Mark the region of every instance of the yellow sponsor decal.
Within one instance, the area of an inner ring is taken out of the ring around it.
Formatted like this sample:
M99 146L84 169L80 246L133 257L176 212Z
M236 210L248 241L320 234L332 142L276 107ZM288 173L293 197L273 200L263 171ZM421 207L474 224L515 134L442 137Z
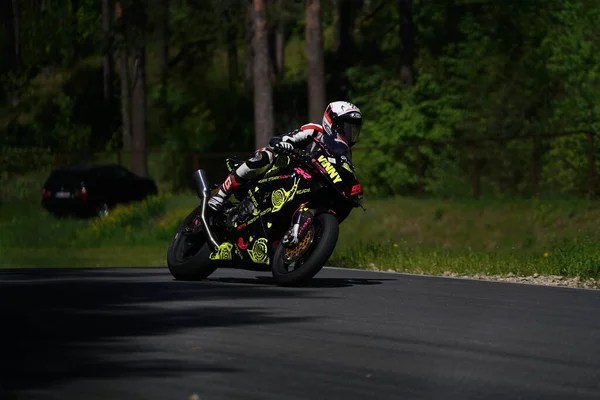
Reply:
M247 224L248 225L249 225L257 221L259 217L259 215L257 215L245 223Z
M234 248L234 251L239 258L242 258L242 255L238 247L236 245Z
M298 195L309 192L312 190L309 188L305 189L302 189L297 191L297 194L300 194Z
M334 183L340 182L342 180L337 172L333 166L327 159L325 156L321 155L318 159L318 160L325 169L329 176L330 176Z
M287 191L283 189L278 189L273 192L271 196L272 206L272 213L279 211L283 206L286 203L294 198L300 179L299 177L294 180L294 184L291 189Z
M248 253L253 262L258 263L269 264L268 251L268 245L267 247L268 242L266 238L258 238L254 243L251 249L247 250Z
M218 250L216 253L212 252L209 257L212 260L231 260L232 258L232 253L231 251L233 247L233 244L226 242L225 242L220 245Z
M261 212L260 213L261 217L262 216L266 214L271 212L272 208L270 207L265 210Z
M342 166L347 170L352 173L353 172L349 164L345 162L344 162Z
M255 198L252 192L249 192L249 196L255 208L259 206L258 202ZM255 189L258 190L258 187Z
M258 183L262 183L274 181L281 180L281 177L279 176L273 176L271 177L262 179L258 181Z

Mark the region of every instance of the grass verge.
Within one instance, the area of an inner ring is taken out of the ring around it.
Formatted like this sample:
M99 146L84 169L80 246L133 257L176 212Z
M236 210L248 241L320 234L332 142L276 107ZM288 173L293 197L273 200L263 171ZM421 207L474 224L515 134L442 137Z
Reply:
M442 274L449 272L460 274L500 274L531 275L535 274L589 277L598 278L600 274L600 229L596 221L600 220L600 205L595 202L581 199L572 200L460 201L425 200L396 198L371 202L366 212L358 211L353 213L342 227L339 245L329 263L335 266L430 274Z
M575 245L571 247L556 247L552 253L546 253L542 255L517 252L487 252L468 250L446 250L433 247L429 248L421 246L414 247L407 244L393 246L369 245L358 246L356 250L337 251L328 264L341 267L349 266L354 268L439 275L449 272L464 275L484 274L489 275L505 275L510 273L520 276L530 276L535 274L588 277L599 278L599 271L600 249L596 246Z
M156 244L151 246L145 245L130 247L121 247L115 246L60 249L62 248L0 248L0 253L3 259L0 265L6 268L67 268L116 267L149 267L154 266L161 267L165 266L166 251L168 244L161 246Z
M367 211L357 210L342 224L338 246L328 264L339 267L372 269L440 275L449 272L460 274L562 275L598 278L600 273L600 229L596 223L600 218L600 204L585 200L457 202L428 199L394 198L395 199L367 201ZM191 195L161 196L140 204L120 207L106 219L86 221L57 219L46 213L36 204L5 204L0 209L0 265L6 267L165 266L166 248L178 224L199 201Z

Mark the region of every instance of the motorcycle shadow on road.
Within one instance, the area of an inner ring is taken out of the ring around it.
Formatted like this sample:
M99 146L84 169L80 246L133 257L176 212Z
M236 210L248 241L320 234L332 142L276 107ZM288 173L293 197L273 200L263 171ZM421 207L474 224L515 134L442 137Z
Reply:
M357 286L376 285L382 284L385 281L393 281L396 279L376 279L332 277L319 277L318 275L309 281L300 285L290 286L295 289L310 288L344 288ZM256 276L255 278L241 277L210 277L205 280L207 281L219 283L236 284L257 285L262 286L277 286L276 280L270 276Z
M341 288L365 285L378 285L383 283L383 281L391 281L395 279L361 279L339 278L321 278L315 277L310 281L302 285L294 286L292 287L296 289L307 288ZM255 278L238 278L234 277L212 278L206 278L207 281L228 283L231 284L248 284L259 285L276 286L277 284L274 278L266 276L258 276Z
M251 272L267 273L270 275L261 275L254 278L242 277L219 277L209 276L205 281L233 284L242 284L266 286L277 286L277 282L270 274L270 267L260 264L251 264L235 262L220 263L217 271L232 270L241 270ZM321 271L308 282L298 285L290 286L294 288L343 288L356 286L373 285L377 285L381 284L385 281L395 281L396 279L387 278L385 279L348 278L340 277L322 277L325 271Z

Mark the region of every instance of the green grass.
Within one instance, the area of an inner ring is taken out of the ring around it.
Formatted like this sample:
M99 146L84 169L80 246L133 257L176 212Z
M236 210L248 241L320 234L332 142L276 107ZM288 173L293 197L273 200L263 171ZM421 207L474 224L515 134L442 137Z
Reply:
M341 227L339 244L328 264L339 267L387 270L416 273L439 274L450 272L461 274L506 274L511 272L517 275L547 274L598 278L600 265L600 229L597 223L600 218L600 204L587 200L446 201L430 199L397 198L366 201L367 212L356 209ZM178 224L199 201L194 195L189 194L156 199L137 206L121 207L104 220L86 221L54 218L42 210L38 203L9 203L0 206L0 265L7 267L28 267L165 266L166 248Z
M585 200L558 200L548 201L526 200L502 201L450 201L398 198L368 203L366 212L355 211L343 225L340 235L340 244L330 261L331 265L408 272L434 274L449 272L464 274L480 273L529 275L534 273L589 277L598 277L600 265L600 229L597 223L600 219L600 204Z
M357 268L440 275L446 272L452 272L463 275L481 274L492 275L506 274L511 273L524 276L536 274L591 277L597 278L599 274L600 250L597 245L587 244L574 245L570 247L556 247L552 253L548 252L544 254L527 254L519 252L485 252L466 249L462 250L458 249L446 250L434 247L414 246L405 243L393 247L381 245L364 245L357 248L337 252L329 263L335 266L348 266Z
M11 203L0 205L0 267L57 267L130 266L164 266L167 246L177 226L189 211L199 203L196 197L188 196L160 197L141 203L116 208L107 218L101 219L82 220L70 218L56 218L43 210L38 203Z
M0 255L2 259L0 266L7 268L48 268L79 267L83 268L102 267L136 267L165 266L166 251L168 242L161 245L157 243L150 246L142 246L124 247L112 246L84 248L80 249L76 248L51 248L47 247L39 248L0 248Z

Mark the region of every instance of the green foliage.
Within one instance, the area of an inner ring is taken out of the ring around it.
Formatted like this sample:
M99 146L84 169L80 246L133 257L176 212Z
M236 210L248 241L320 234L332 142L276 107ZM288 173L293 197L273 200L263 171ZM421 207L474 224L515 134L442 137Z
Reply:
M208 108L200 104L183 113L182 118L167 130L169 134L164 143L161 155L161 164L163 168L160 173L159 179L169 180L173 190L177 191L188 187L193 162L192 157L193 152L197 152L209 147L214 147L214 142L219 139L216 134L215 123ZM174 99L173 109L177 112L180 107L188 107L190 103L186 102L185 92L180 92L176 95L168 97Z
M405 88L390 74L379 66L352 68L348 70L349 79L355 83L351 96L353 102L359 106L366 117L361 145L381 147L381 150L357 150L355 157L361 180L365 182L365 191L375 196L414 192L416 183L415 166L417 154L417 147L403 148L396 146L401 143L410 143L416 140L437 140L450 138L452 132L452 128L460 118L460 112L450 106L451 97L445 95L438 83L427 72L420 75L419 82L412 88ZM436 154L429 148L422 146L418 148L424 158L436 158Z
M597 88L600 81L600 38L598 34L597 22L600 17L600 5L593 2L587 2L567 1L555 16L557 21L556 27L546 38L543 43L543 47L548 55L546 63L547 69L555 75L556 79L562 82L562 95L558 99L558 111L553 122L576 129L599 129L600 93ZM567 113L565 108L573 109L575 113ZM571 117L567 122L563 117Z
M525 0L496 7L494 2L451 4L444 7L435 2L415 5L414 14L420 45L416 61L417 83L411 87L402 87L398 79L399 60L392 58L401 51L397 31L388 29L386 24L397 19L393 9L380 13L361 33L363 39L376 49L369 54L383 54L384 63L365 61L347 71L351 85L350 98L362 108L367 120L361 145L380 146L381 150L356 151L356 157L367 193L373 195L407 194L416 191L417 160L415 148L397 152L392 146L415 139L506 138L548 132L583 129L597 129L598 120L599 32L596 24L600 11L600 4L578 0L544 2ZM531 140L480 143L475 146L421 147L422 165L428 166L423 177L425 191L435 195L453 196L473 190L466 185L472 178L474 161L479 160L482 166L482 190L493 195L531 195ZM583 134L544 142L542 181L544 190L555 192L584 193L587 188L586 138ZM452 189L449 180L457 185Z
M531 136L535 133L600 129L600 37L599 32L600 2L585 0L525 0L508 2L499 7L496 1L414 1L413 18L415 28L415 85L408 87L399 82L402 58L401 16L395 2L362 2L360 8L349 10L354 17L350 65L341 65L335 44L338 18L332 3L322 3L329 101L343 97L357 104L365 114L364 134L354 157L367 194L374 197L417 193L456 198L471 195L474 165L481 165L481 192L492 197L532 195L532 140L482 142L487 139ZM191 151L251 151L254 144L253 94L245 81L246 7L235 1L170 1L170 57L166 108L160 97L156 34L162 14L157 4L148 4L148 144L163 153L161 178L176 189L188 186ZM0 108L0 145L72 151L85 157L86 150L112 149L119 131L119 77L114 77L115 102L110 110L103 107L101 57L108 44L101 28L101 8L95 0L82 0L75 11L69 1L47 7L24 6L22 12L22 70L1 77L7 103ZM304 3L296 1L268 5L268 28L284 23L286 42L284 80L273 79L276 131L281 134L306 122L307 104ZM542 193L585 194L588 186L586 137L582 135L542 141ZM476 145L412 145L416 141L466 139L476 139ZM229 42L233 37L237 56L237 76L229 77ZM134 43L138 37L129 32L128 43ZM596 160L600 160L600 149L594 148Z
M52 147L60 152L71 153L76 153L87 148L87 143L89 139L91 130L87 127L73 124L72 117L75 103L72 98L63 93L60 93L52 99L52 105L56 110L56 118L53 127L40 126L37 122L32 125L37 136L46 135L50 138Z
M97 1L91 0L78 1L78 7L76 11L71 8L72 2L60 2L48 6L42 9L33 5L29 7L21 7L21 28L20 32L22 44L23 63L32 73L45 66L52 65L68 67L74 65L77 61L94 53L94 48L101 36L101 18Z
M119 205L110 211L109 216L94 219L86 229L78 232L78 238L80 242L89 244L99 241L109 242L117 235L124 239L134 243L139 235L139 231L145 231L151 227L155 219L163 215L166 209L166 201L171 195L163 193L156 196L152 196L140 202L136 202L125 205Z

